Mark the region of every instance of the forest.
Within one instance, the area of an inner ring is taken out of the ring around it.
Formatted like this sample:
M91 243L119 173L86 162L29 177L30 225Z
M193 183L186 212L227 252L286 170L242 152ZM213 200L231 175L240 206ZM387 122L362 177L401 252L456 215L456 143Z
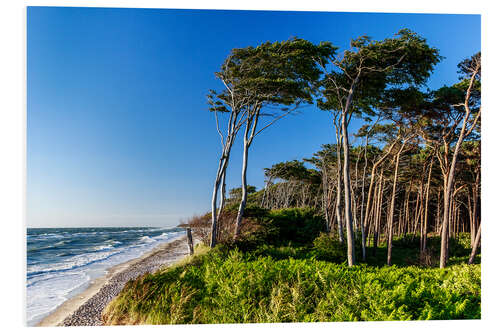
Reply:
M425 85L443 56L418 33L403 29L390 38L376 41L364 35L350 41L350 47L343 50L329 42L314 43L298 38L232 50L215 74L222 88L208 91L209 110L213 115L221 147L217 155L217 169L212 190L210 211L185 222L202 241L194 256L170 269L148 275L128 284L117 298L108 307L103 319L108 323L230 323L253 322L454 319L480 318L481 178L481 53L472 54L457 65L456 83L432 91ZM263 169L264 188L258 189L247 182L247 171L253 143L280 124L279 120L293 115L307 105L315 105L319 110L305 112L328 112L336 142L321 142L321 150L300 152L301 159L276 163ZM226 190L226 176L234 144L242 147L241 186ZM362 126L353 130L352 119L361 120Z

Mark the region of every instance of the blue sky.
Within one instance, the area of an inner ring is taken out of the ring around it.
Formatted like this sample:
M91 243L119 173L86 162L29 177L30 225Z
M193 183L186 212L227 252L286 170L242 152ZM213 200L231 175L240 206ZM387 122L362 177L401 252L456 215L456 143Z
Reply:
M344 49L351 39L365 34L377 39L388 38L402 28L408 28L420 34L445 57L427 84L431 89L457 81L456 63L480 50L480 15L451 15L245 11L87 8L28 7L27 27L27 224L32 227L91 226L174 226L183 218L208 211L212 186L220 150L220 144L213 116L207 111L206 96L209 89L221 87L213 75L232 48L254 46L266 41L284 40L294 36L317 42L327 40ZM307 107L299 114L281 120L258 136L251 149L248 174L249 184L263 186L263 168L278 162L311 156L322 144L334 141L330 116L314 107ZM235 144L228 173L228 188L240 186L241 142ZM354 121L351 128L359 127L359 122Z

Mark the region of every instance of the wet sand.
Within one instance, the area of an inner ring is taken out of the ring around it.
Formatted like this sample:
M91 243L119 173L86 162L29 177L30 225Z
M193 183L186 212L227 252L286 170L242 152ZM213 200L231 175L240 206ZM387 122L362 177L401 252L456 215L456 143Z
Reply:
M80 294L66 301L53 312L43 319L37 326L99 326L103 325L101 318L102 312L106 306L122 289L128 281L148 272L152 273L163 267L173 264L188 255L188 249L186 235L171 242L160 245L139 258L114 266L108 270L105 276L93 280L88 288Z

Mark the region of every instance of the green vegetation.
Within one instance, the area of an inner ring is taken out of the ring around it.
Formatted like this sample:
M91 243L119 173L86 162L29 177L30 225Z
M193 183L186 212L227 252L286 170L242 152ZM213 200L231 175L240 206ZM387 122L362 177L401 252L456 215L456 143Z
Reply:
M225 88L209 91L209 110L214 113L222 148L213 189L210 213L192 218L188 223L205 246L197 248L197 255L176 266L129 282L118 297L109 304L104 314L104 323L111 324L225 323L461 319L480 318L480 243L481 239L480 178L481 53L476 54L458 64L459 83L430 92L424 85L442 56L416 33L403 29L391 38L376 41L364 36L351 40L349 48L342 51L329 42L314 43L296 38L291 40L232 50L216 75ZM303 160L283 161L264 169L265 187L259 190L247 183L249 149L257 135L302 105L313 104L330 113L336 142L323 144L319 152L306 152ZM239 137L242 141L241 187L231 190L226 198L226 173L233 145ZM352 140L350 120L353 116L364 121Z
M175 266L153 274L148 274L128 283L117 298L109 304L104 314L105 324L163 324L343 321L457 319L481 318L480 301L481 265L466 265L470 247L469 235L463 234L449 245L457 256L450 258L450 266L444 269L437 268L439 253L439 237L429 237L429 254L437 259L428 267L419 267L419 237L414 235L393 239L393 266L385 266L386 244L381 244L376 256L368 256L367 262L348 268L345 247L335 238L321 231L325 222L310 209L293 208L274 211L253 210L253 222L259 225L260 232L246 233L239 242L225 242L209 250L205 244L197 246L195 255Z

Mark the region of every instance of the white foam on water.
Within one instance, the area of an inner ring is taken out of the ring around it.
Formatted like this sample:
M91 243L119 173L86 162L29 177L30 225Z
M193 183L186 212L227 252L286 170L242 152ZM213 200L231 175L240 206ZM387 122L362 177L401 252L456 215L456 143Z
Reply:
M148 236L144 236L139 239L143 242L150 243L155 242L155 239L152 238Z
M122 244L118 241L112 240L105 241L102 245L95 246L91 251L97 251L74 256L55 264L39 264L28 266L27 301L27 320L29 326L34 326L64 302L87 288L92 280L105 274L106 270L116 265L139 257L160 244L172 241L182 236L184 232L165 232L155 237L143 236L136 243L126 247L113 248L112 246Z
M69 258L61 262L49 264L41 264L31 265L27 270L28 275L31 275L37 273L53 272L62 271L66 271L83 266L85 266L95 262L104 260L122 251L118 250L111 251L99 252L94 252L77 255Z
M27 289L27 315L28 325L35 325L49 313L56 309L58 306L67 300L71 292L85 285L90 281L90 277L84 272L73 272L75 273L70 273L47 276L45 279L41 279L37 282L33 282Z

